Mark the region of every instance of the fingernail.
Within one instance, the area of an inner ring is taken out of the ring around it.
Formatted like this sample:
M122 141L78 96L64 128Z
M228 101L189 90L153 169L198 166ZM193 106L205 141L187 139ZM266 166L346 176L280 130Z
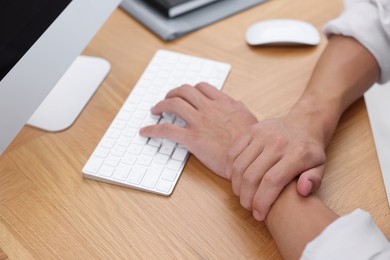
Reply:
M254 211L253 214L254 218L258 221L263 221L264 218L263 217L258 211Z
M304 187L304 194L301 195L306 196L307 196L311 193L313 188L313 184L311 180L308 180L306 184L306 187Z

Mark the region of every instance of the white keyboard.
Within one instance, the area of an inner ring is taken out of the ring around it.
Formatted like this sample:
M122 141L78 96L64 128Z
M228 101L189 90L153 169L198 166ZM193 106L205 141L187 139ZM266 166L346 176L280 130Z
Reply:
M102 181L164 195L171 194L180 176L188 156L188 152L180 145L168 140L157 139L141 137L138 132L141 127L154 124L171 123L184 127L185 123L174 115L164 114L161 118L150 114L150 108L165 97L168 91L185 83L192 85L202 82L207 82L220 89L221 89L229 73L231 66L228 64L163 50L158 50L133 89L82 170L86 178Z

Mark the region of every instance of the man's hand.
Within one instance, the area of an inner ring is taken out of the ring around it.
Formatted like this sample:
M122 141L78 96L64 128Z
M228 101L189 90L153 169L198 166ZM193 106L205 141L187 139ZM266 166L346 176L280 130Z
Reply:
M256 219L263 220L274 202L286 185L299 176L297 187L298 191L301 195L306 196L320 186L324 168L325 158L325 147L320 137L310 126L312 119L306 121L307 115L299 113L294 117L290 115L280 118L259 122L251 112L240 102L234 100L206 83L202 83L195 86L184 85L169 92L165 99L152 108L152 114L172 113L186 122L185 128L172 124L166 124L149 126L141 129L140 135L155 138L165 138L181 144L210 169L219 175L231 181L234 193L238 196L243 207L253 211Z
M320 186L323 174L325 161L325 146L310 128L304 119L292 118L288 115L284 117L260 122L252 126L238 137L228 153L226 175L231 177L233 192L240 197L241 206L253 211L254 217L258 220L264 220L272 205L284 188L287 185L295 178L299 176L297 187L298 192L305 197Z
M155 138L165 138L181 144L190 152L194 155L206 166L217 174L225 178L231 177L225 175L226 155L228 150L237 136L248 130L250 126L258 122L256 118L246 107L243 103L234 100L207 83L201 83L193 87L188 85L184 85L169 92L165 99L152 108L152 114L158 115L164 113L171 113L182 119L186 124L184 128L173 124L166 124L149 126L140 130L140 135Z

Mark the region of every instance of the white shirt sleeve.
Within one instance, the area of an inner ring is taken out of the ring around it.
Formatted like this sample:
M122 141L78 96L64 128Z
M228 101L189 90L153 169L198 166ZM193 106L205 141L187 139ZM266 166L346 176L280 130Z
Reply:
M302 260L326 260L330 259L334 260L348 259L361 260L374 259L379 260L390 259L390 244L386 238L373 221L370 214L360 209L358 209L347 215L339 218L328 226L321 234L307 245L301 257Z
M324 28L324 33L328 36L334 34L342 35L352 37L358 41L371 52L378 62L381 70L380 83L384 83L390 80L390 0L344 0L345 8L344 12L337 18L327 23Z

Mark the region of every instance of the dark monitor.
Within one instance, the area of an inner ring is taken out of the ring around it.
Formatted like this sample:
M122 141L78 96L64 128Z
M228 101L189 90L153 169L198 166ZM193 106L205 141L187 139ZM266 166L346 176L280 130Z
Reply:
M102 1L90 0L23 0L19 1L1 1L0 6L0 156L25 123L50 131L60 131L70 126L106 75L110 67L108 62L100 58L84 57L78 57L85 47L119 4L121 0L106 0Z

